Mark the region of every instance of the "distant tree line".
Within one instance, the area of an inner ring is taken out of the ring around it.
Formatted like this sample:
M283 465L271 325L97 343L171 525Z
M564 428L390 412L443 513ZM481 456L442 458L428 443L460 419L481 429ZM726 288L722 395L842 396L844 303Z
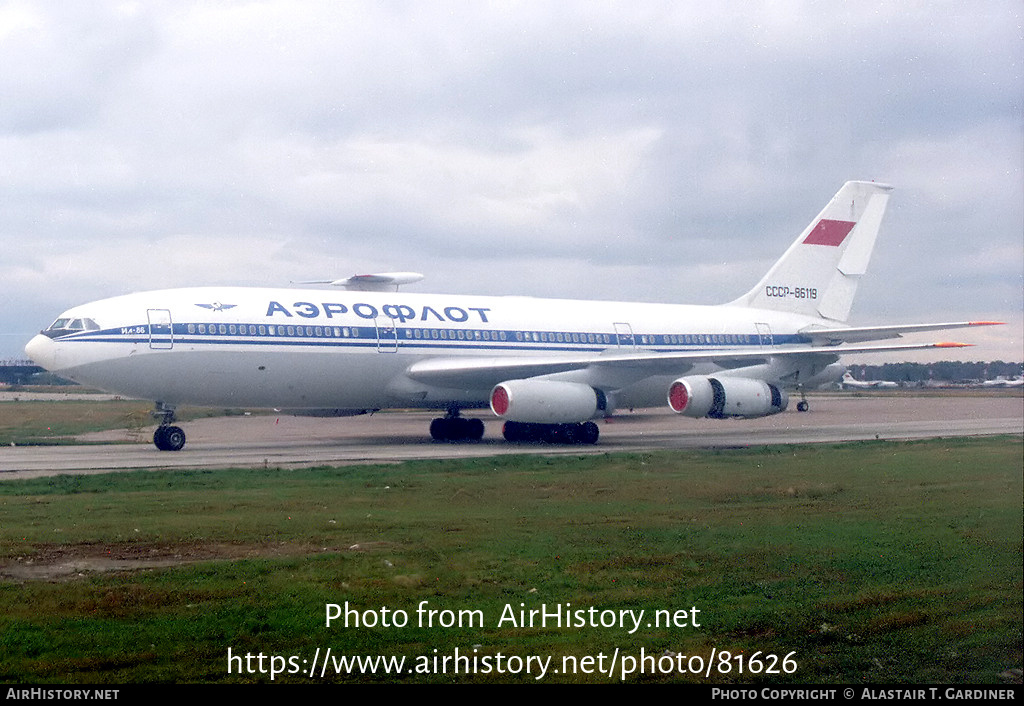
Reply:
M904 383L921 383L929 380L955 382L983 381L1000 377L1011 378L1021 376L1024 363L996 361L986 362L941 361L930 363L887 363L879 365L869 365L855 364L848 367L856 380L883 380Z

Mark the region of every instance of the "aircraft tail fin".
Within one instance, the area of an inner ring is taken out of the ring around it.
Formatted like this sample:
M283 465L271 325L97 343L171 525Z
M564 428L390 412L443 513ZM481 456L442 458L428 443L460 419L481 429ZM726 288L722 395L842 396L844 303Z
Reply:
M730 304L820 317L839 322L847 320L860 278L866 271L892 187L872 182L852 181L845 183L823 210L807 227L755 287Z

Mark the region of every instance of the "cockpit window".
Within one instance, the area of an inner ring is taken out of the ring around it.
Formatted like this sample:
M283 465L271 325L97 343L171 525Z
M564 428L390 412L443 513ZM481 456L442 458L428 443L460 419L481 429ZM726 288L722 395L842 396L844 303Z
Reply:
M86 331L95 331L100 330L100 326L93 320L89 318L59 318L44 331L42 333L51 338L56 338L74 333L78 333Z

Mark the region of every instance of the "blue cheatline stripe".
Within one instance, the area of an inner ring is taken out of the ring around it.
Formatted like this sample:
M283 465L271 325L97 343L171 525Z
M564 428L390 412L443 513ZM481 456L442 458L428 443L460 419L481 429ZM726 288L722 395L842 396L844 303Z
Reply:
M72 334L60 338L67 341L148 344L154 342L173 342L180 345L230 344L375 348L379 345L397 345L403 349L438 350L481 350L584 352L600 352L610 347L637 348L666 352L712 351L716 348L763 347L758 334L636 334L624 336L613 333L593 333L508 330L455 329L395 327L398 332L379 335L375 326L340 326L195 323L173 325L173 334L158 331L150 334L148 324ZM769 347L811 342L807 336L774 333ZM212 333L196 333L201 327L210 329ZM302 328L304 335L288 334ZM584 340L572 341L573 335Z

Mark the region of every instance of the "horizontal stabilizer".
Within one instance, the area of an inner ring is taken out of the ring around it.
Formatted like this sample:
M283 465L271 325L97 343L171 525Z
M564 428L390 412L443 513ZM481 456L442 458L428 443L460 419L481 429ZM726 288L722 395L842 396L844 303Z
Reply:
M848 343L898 338L905 334L981 326L1002 325L1004 322L992 321L972 321L964 322L894 325L867 327L822 328L812 328L804 329L799 333L811 337L813 345L832 345L843 342Z

